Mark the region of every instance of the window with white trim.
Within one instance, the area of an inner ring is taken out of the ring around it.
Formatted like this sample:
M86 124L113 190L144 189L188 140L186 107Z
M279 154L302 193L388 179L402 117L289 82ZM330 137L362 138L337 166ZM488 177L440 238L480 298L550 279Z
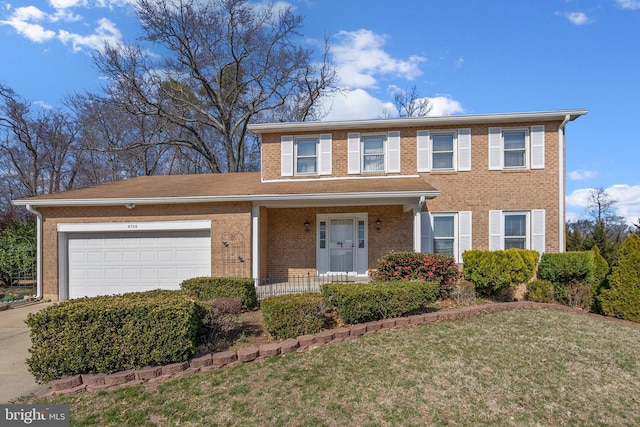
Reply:
M357 132L352 132L348 133L348 174L375 173L398 173L401 171L400 164L400 131L390 131L385 133L371 134L361 134Z
M295 137L285 135L281 137L281 176L308 175L331 175L332 171L332 134L322 134L318 136L303 136Z
M472 249L472 211L461 211L459 212L444 212L440 213L424 212L420 213L420 251L434 253L453 257L458 263L462 263L462 252Z
M489 170L495 170L522 169L543 169L545 157L545 131L543 125L535 125L537 126L514 128L507 128L493 127L489 128Z
M489 210L489 250L502 250L511 248L528 249L532 249L542 253L545 251L545 210L541 209L534 210L512 211Z
M317 166L318 138L306 138L304 139L296 139L295 144L295 158L296 166L295 171L296 175L309 174L317 174L318 170Z
M362 136L362 172L385 172L385 136L381 135L373 135L371 136Z
M471 129L467 128L453 130L417 130L417 172L444 171L471 171Z

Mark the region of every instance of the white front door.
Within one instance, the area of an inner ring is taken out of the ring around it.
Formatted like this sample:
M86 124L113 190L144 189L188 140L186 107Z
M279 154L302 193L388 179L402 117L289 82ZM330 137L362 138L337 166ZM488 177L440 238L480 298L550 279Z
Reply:
M319 215L317 219L318 228L317 251L317 269L319 274L336 273L347 273L356 275L365 275L367 271L367 232L366 228L367 220L366 214L338 214L334 215Z

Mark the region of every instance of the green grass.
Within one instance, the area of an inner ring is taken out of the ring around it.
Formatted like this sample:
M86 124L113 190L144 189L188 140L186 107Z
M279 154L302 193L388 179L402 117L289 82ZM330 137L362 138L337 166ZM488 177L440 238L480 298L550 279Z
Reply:
M104 392L55 397L45 402L71 404L71 425L121 425L244 426L248 425L301 426L382 426L467 425L508 426L609 425L613 426L640 425L640 327L565 312L542 310L520 310L493 313L472 318L384 332L349 342L329 345L313 351L298 353L161 383L132 386ZM33 399L25 398L20 403L37 403Z

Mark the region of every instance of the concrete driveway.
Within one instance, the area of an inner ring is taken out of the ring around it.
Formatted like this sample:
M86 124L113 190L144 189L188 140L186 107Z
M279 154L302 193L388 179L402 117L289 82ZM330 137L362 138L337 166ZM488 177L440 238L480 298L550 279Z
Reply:
M37 383L28 369L26 359L31 356L28 350L31 346L30 331L25 321L29 313L33 313L53 304L52 302L31 304L24 306L14 307L4 311L0 311L0 376L2 385L0 389L0 402L5 404L16 398L29 393L34 393L47 388L47 384L41 385Z

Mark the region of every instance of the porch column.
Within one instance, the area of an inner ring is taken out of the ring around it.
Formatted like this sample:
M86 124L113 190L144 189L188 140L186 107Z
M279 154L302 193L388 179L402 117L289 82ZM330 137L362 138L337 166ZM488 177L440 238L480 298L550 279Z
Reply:
M422 196L414 207L413 212L414 217L413 220L413 250L416 252L421 252L421 213L426 201L426 197Z
M252 269L252 275L254 279L254 285L259 287L260 283L260 276L259 241L259 218L260 207L254 204L252 207Z

